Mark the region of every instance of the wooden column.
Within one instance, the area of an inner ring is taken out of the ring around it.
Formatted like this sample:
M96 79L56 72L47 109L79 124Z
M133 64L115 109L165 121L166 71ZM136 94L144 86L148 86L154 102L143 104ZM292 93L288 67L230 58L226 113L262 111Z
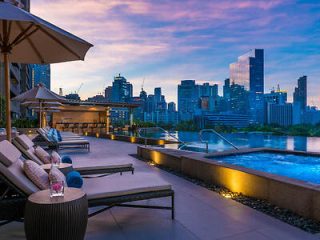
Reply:
M11 142L11 107L10 88L10 77L9 58L9 53L7 52L3 52L4 60L4 70L5 90L6 108L6 126L7 140Z
M110 132L110 107L107 107L106 110L106 134L109 134Z

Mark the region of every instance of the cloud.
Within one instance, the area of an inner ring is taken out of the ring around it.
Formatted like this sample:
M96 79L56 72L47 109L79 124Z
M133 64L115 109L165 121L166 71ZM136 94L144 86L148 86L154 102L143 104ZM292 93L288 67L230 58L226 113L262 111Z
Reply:
M33 13L87 40L95 45L89 52L84 62L77 62L52 65L52 82L53 88L63 87L66 92L75 91L82 81L86 85L81 92L82 97L86 98L102 91L104 86L111 84L113 76L120 72L136 85L135 94L139 91L143 77L147 77L146 87L150 93L155 83L163 84L163 92L172 100L176 100L176 86L182 78L190 78L222 82L229 74L228 65L249 49L256 48L264 48L266 56L266 86L269 87L271 79L282 81L285 88L292 89L291 79L297 79L302 71L297 71L297 66L301 66L305 73L310 75L310 86L314 87L318 74L314 69L319 58L310 56L319 50L319 33L317 24L319 16L319 4L306 4L290 0L226 0L222 1L214 0L203 1L195 0L162 0L158 1L144 0L61 0L53 1L33 0L31 5ZM317 99L316 93L311 90L311 97Z

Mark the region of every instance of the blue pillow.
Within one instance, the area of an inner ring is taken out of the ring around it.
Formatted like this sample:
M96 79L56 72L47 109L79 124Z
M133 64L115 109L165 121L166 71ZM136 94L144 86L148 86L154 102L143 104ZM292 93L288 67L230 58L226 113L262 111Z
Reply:
M83 184L83 180L79 172L75 171L72 171L68 173L66 177L67 186L70 187L77 188L81 188Z
M48 131L48 135L52 136L54 134L54 130L56 130L52 128Z
M70 156L66 155L61 158L62 163L67 163L72 164L72 158Z
M60 132L61 131L57 131L58 141L62 141L62 138Z

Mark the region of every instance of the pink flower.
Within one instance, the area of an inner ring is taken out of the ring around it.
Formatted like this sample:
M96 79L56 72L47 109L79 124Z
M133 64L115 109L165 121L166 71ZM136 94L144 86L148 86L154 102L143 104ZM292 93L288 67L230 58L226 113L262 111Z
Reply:
M52 189L56 192L60 192L62 190L63 184L59 183L56 183L52 184Z

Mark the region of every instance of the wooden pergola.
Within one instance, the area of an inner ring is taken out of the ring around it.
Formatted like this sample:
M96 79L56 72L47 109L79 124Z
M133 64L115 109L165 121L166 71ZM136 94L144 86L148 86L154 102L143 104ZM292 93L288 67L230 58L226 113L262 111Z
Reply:
M139 107L139 104L129 103L102 102L95 102L81 101L69 100L62 104L64 105L59 107L59 112L52 112L52 121L53 127L56 127L56 124L70 120L69 121L81 123L90 121L95 122L100 122L105 121L106 131L108 134L110 131L110 127L111 123L110 114L111 109L116 108L126 108L129 110L129 114L130 128L133 124L133 109Z

